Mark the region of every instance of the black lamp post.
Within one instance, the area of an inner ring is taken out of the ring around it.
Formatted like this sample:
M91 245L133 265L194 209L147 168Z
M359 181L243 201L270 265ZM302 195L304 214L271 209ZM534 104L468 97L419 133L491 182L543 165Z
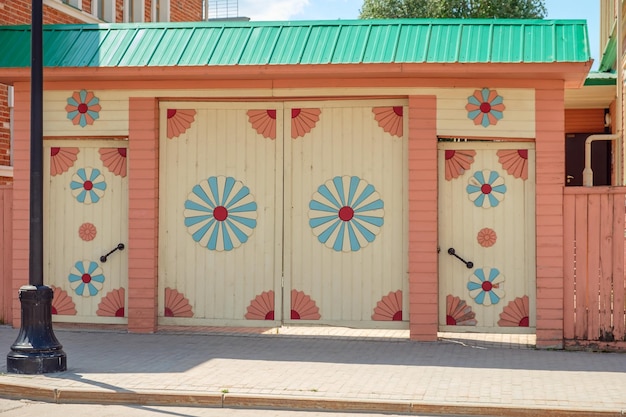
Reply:
M66 362L66 355L52 330L52 308L53 290L43 284L43 0L32 0L31 42L31 78L30 187L29 285L22 286L18 292L21 305L21 327L16 340L11 347L11 351L7 356L7 372L24 374L38 374L65 371L67 367Z

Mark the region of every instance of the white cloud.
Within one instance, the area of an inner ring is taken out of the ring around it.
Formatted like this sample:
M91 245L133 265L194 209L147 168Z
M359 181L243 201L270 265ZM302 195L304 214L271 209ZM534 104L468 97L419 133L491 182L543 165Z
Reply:
M239 15L247 17L255 21L280 20L288 20L304 10L309 5L309 0L239 0Z

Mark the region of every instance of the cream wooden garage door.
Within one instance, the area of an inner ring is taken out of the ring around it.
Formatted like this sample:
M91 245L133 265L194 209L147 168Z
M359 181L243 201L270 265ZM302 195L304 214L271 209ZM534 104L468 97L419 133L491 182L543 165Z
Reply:
M198 103L161 102L159 301L160 323L167 324L263 326L290 322L361 326L405 326L408 319L407 305L406 152L404 101L311 101L307 102Z

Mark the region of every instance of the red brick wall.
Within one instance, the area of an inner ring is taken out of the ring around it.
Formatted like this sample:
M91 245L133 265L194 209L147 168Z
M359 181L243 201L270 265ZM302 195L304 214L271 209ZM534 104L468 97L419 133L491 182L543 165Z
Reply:
M171 0L170 5L170 20L174 22L195 21L202 21L202 0Z

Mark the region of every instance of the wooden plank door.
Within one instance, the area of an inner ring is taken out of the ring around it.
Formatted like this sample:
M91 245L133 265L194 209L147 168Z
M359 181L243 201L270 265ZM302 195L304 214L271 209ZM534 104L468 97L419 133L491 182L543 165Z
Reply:
M54 321L118 324L126 323L126 309L128 274L127 242L128 234L128 203L127 140L45 140L44 145L44 232L44 283L54 289L52 308Z
M280 318L282 247L282 169L282 129L282 105L278 103L228 103L162 102L160 107L161 133L160 139L159 208L159 323L167 325L259 326L258 320L268 320L264 325L278 323Z
M286 322L297 323L303 322L362 327L387 327L406 328L408 323L407 222L406 130L406 120L403 116L406 101L392 101L297 102L285 103L285 259L284 264L285 286L284 297Z
M534 143L470 142L439 142L438 158L439 168L439 329L446 331L478 331L508 333L527 333L535 331L535 218Z

